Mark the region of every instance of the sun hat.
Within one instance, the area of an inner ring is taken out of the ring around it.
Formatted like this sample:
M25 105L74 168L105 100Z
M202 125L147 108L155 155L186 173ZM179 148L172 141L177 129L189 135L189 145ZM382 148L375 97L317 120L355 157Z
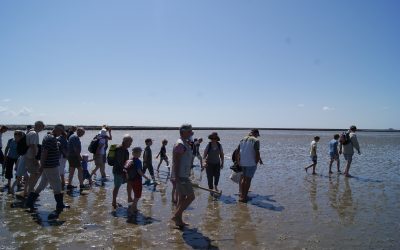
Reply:
M220 137L219 137L217 132L215 132L211 133L208 137L208 139L212 140L213 139L217 139L215 140L220 141Z

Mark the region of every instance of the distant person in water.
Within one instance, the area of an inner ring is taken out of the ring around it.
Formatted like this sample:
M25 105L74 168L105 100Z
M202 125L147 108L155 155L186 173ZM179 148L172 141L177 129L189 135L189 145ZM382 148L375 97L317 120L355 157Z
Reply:
M343 153L346 163L346 168L344 174L347 177L352 177L349 173L350 168L351 166L354 153L354 149L356 149L359 155L360 154L361 154L360 148L356 134L356 130L358 129L354 125L350 127L349 131L340 137L340 149L339 154Z
M150 175L153 180L155 180L154 171L152 161L152 152L151 147L153 143L153 141L151 138L147 138L145 141L146 146L144 150L143 157L143 173L145 174L147 169L148 170L149 170Z
M203 159L200 153L200 146L203 141L203 139L201 138L197 139L196 137L193 142L193 155L192 166L194 163L195 158L197 158L199 160L201 169L203 169Z
M310 157L312 162L313 163L305 168L306 172L307 172L308 169L312 167L313 169L313 170L312 174L315 175L316 173L317 159L317 145L320 139L320 137L319 136L315 136L313 141L311 142L310 149Z
M192 127L190 124L185 124L180 127L180 139L178 139L173 148L173 154L172 173L171 180L176 187L176 189L178 196L177 206L176 210L172 219L178 227L182 227L186 225L183 221L183 213L195 199L195 196L192 184L189 177L191 172L193 152L191 147L189 143L190 138L193 134Z
M339 157L338 144L339 134L335 134L333 139L329 142L329 151L330 157L329 170L329 174L332 174L332 166L334 161L336 161L337 165L337 172L340 173L341 173L340 168L340 161Z
M167 167L169 172L169 162L168 157L166 153L166 147L168 143L168 140L164 139L162 142L162 145L160 150L156 158L157 160L160 156L160 160L157 168L157 172L158 172L163 161L165 161Z

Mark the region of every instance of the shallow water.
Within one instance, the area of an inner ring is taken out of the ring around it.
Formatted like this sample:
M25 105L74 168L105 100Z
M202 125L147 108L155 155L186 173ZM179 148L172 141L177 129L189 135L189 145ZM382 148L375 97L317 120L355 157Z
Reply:
M358 133L362 154L354 157L351 173L355 178L346 178L335 173L328 176L328 143L333 133L327 132L261 131L261 153L265 164L258 169L251 188L251 201L246 204L237 204L238 186L229 179L230 154L246 131L220 131L221 142L226 153L226 164L221 174L220 187L223 191L221 198L216 200L205 191L195 189L196 199L185 214L184 218L191 225L183 230L176 229L169 220L174 209L170 199L170 183L160 185L155 190L145 186L139 206L141 211L137 217L127 219L127 206L125 186L120 191L118 202L124 206L111 213L112 182L106 182L105 187L95 186L85 195L66 195L65 201L72 207L60 215L59 220L49 221L46 216L56 207L51 190L47 189L41 193L37 214L32 215L19 208L18 200L4 193L0 193L0 248L62 248L136 248L205 249L209 248L236 249L400 249L400 133ZM167 138L170 142L166 150L171 155L172 144L177 139L178 131L129 131L134 137L134 145L143 146L144 138L154 137L153 156L157 154L162 139ZM318 150L319 160L316 177L305 173L304 166L310 164L308 154L309 143L316 134L321 137ZM83 138L83 148L86 149L95 132L88 131ZM114 143L118 143L127 131L113 131ZM210 131L198 131L195 136L206 138ZM9 132L3 136L3 144L12 136ZM205 173L200 184L207 187ZM199 178L199 170L195 168L195 176ZM165 175L161 173L160 178L165 181ZM112 177L110 166L107 171Z

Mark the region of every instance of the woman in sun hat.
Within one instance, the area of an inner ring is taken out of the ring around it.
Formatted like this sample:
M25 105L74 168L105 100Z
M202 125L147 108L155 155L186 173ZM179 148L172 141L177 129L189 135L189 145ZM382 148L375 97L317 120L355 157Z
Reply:
M223 167L224 163L224 155L222 146L220 143L220 138L217 132L213 132L207 137L210 141L206 147L204 151L203 158L205 162L205 166L207 175L209 189L214 189L219 192L218 186L220 175L220 171Z

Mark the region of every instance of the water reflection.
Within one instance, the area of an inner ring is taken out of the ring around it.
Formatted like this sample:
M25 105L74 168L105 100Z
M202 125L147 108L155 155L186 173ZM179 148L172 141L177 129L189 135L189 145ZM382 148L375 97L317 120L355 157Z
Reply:
M331 207L335 209L338 214L340 221L347 224L352 224L354 221L356 209L353 204L353 200L351 187L350 182L350 178L342 178L338 175L330 179L329 184L329 198ZM340 190L340 182L344 183L343 191Z
M233 217L231 218L234 229L234 235L235 245L237 245L239 249L249 247L253 247L258 245L258 241L256 233L256 225L253 223L249 208L247 204L237 204L237 206L234 210Z

